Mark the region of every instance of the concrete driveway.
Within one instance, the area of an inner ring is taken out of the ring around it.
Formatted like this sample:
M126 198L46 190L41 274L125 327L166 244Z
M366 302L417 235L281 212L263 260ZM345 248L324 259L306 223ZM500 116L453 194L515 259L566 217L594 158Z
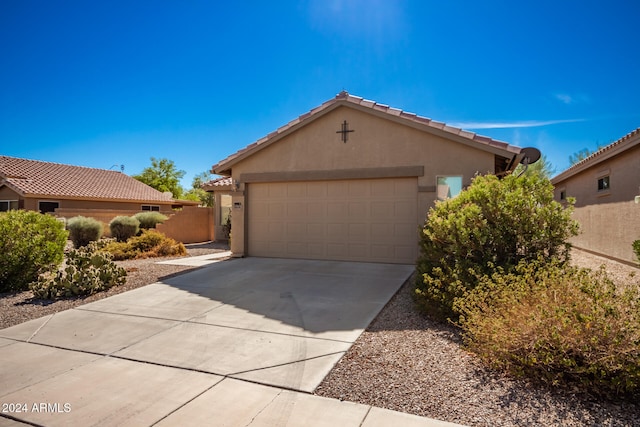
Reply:
M310 395L337 362L413 271L414 266L342 262L255 258L223 261L164 281L0 331L0 425L22 425L21 421L43 425L249 425L387 425L390 419L406 425L445 425L435 421L379 409Z

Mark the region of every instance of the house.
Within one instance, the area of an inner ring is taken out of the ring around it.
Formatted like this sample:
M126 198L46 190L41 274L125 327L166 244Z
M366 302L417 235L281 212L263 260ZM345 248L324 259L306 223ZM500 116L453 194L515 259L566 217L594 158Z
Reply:
M581 234L572 240L574 246L625 262L633 263L637 261L631 246L633 241L640 239L640 205L636 201L640 193L640 127L611 144L601 149L554 177L551 181L555 188L555 197L557 201L564 202L570 197L575 198L574 218L581 224Z
M436 200L455 196L478 173L503 174L513 170L523 156L520 148L343 92L213 166L212 172L228 178L223 193L231 196L232 239L230 248L235 256L258 256L396 263L414 263L418 253L418 229Z
M0 156L0 211L6 211L10 209L23 209L55 214L68 217L77 215L94 216L90 213L106 212L112 218L122 211L131 212L148 211L172 212L172 209L196 205L197 202L174 200L170 194L158 191L121 172L4 156Z

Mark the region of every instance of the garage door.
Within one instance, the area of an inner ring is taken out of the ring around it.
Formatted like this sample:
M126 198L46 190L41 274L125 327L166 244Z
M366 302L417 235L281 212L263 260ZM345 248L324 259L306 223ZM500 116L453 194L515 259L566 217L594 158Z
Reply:
M414 264L417 253L417 178L395 178L391 179L373 179L271 183L251 183L248 187L248 254L255 256L399 263Z

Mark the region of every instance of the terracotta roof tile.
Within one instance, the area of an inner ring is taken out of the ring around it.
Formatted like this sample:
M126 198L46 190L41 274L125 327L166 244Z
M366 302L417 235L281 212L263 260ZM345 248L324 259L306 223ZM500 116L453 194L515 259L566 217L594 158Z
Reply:
M277 130L260 139L255 143L233 154L214 165L212 170L218 170L227 163L254 149L259 149L257 146L267 143L273 138L285 131L301 124L312 116L321 112L337 103L348 103L353 104L378 111L416 123L444 131L451 134L464 138L477 143L499 148L515 154L520 152L520 148L508 144L508 143L496 140L467 131L449 126L442 122L438 122L426 117L420 116L414 113L408 113L396 108L352 95L345 91L342 91L333 98L303 114Z
M168 195L152 188L119 171L115 171L16 158L5 156L0 156L0 185L4 184L23 195L38 195L63 198L124 200L139 201L171 202L173 199Z

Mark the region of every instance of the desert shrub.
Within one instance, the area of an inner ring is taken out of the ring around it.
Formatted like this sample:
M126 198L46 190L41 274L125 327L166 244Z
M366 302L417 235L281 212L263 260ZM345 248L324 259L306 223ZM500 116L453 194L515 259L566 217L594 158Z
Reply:
M89 295L106 290L112 287L125 283L126 279L126 272L124 268L118 266L113 262L110 254L97 251L97 244L90 245L71 250L67 254L66 263L63 267L52 269L40 275L37 281L29 285L36 298L51 299L81 295Z
M140 229L151 229L155 228L157 224L164 222L168 217L164 215L159 212L153 211L147 212L141 212L134 215L134 217L139 221L140 225L139 224Z
M101 222L94 219L81 216L77 216L70 219L67 223L67 227L69 231L69 237L76 248L87 245L92 241L97 241L101 236L103 231L103 227Z
M29 283L37 279L39 273L49 267L50 264L59 265L63 259L68 233L64 228L64 224L49 215L44 215L33 211L14 210L0 213L0 292L27 290Z
M583 389L593 393L611 394L632 393L640 390L640 296L636 286L617 287L607 276L603 268L597 271L566 266L556 261L539 260L535 262L522 261L510 274L498 268L492 275L479 278L478 285L466 298L457 300L456 308L461 314L459 323L463 330L465 345L491 366L551 384Z
M138 233L139 229L140 223L137 219L133 217L121 216L117 216L109 224L111 236L121 242L127 241L130 237L134 236Z
M469 188L463 191L455 198L439 202L430 211L420 234L421 252L417 262L416 300L421 307L435 316L457 318L453 301L462 297L476 286L478 278L492 273L497 265L508 272L522 261L535 260L539 257L558 260L562 262L568 261L570 246L566 239L577 234L578 224L570 218L573 205L569 202L568 209L554 201L553 187L549 181L535 175L517 177L512 175L499 179L494 176L476 176Z
M638 260L639 263L640 261L640 240L637 240L632 243L633 250Z
M186 255L186 249L183 244L167 237L163 234L154 230L143 230L142 234L131 238L126 242L113 242L108 244L103 250L112 254L115 260L169 256Z

